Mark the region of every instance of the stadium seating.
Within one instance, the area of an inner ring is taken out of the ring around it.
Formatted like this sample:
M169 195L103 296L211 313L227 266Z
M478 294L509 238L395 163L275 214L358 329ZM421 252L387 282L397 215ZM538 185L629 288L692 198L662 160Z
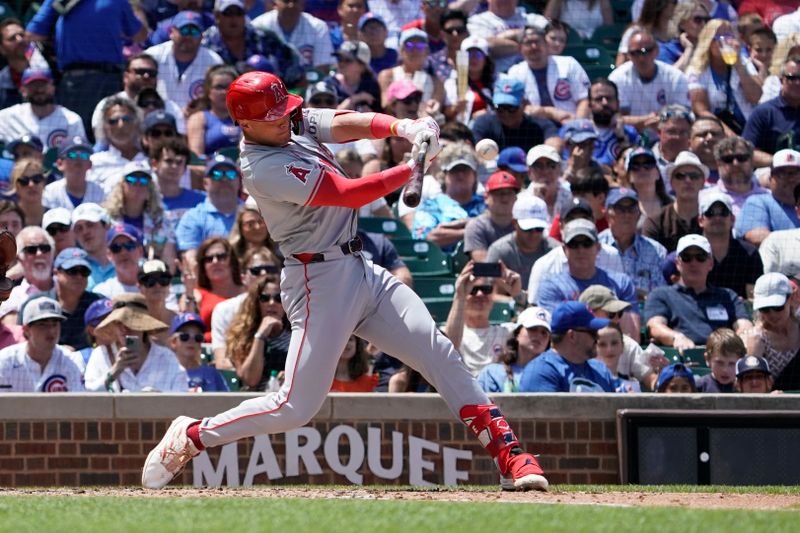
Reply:
M410 231L402 221L396 219L376 217L361 217L359 220L359 229L366 232L377 233L384 234L387 238L394 239L400 238L411 239Z
M626 24L620 23L614 23L614 24L599 26L593 33L590 39L586 41L586 45L593 45L602 47L614 54L616 54L621 38L627 26Z
M428 241L421 240L405 239L401 238L393 240L398 253L414 276L415 277L428 277L449 276L451 272L449 257L435 244Z
M219 369L218 371L222 376L224 380L227 384L231 392L236 392L240 391L241 387L241 383L239 379L234 370L223 370Z
M453 299L455 291L455 280L451 277L414 277L414 291L424 300L439 299Z

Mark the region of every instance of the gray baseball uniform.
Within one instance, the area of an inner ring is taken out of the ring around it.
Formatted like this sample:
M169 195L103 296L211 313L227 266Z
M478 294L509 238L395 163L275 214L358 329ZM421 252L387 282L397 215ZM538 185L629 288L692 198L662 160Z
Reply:
M463 405L485 405L490 402L461 361L460 356L448 339L439 332L424 304L414 292L385 270L369 261L359 253L344 254L340 247L356 236L356 210L340 207L310 207L326 168L344 176L332 153L320 143L332 142L331 125L335 111L314 109L304 111L305 135L292 135L291 141L285 148L243 144L241 156L244 184L257 203L286 260L281 282L282 302L293 328L286 366L286 379L280 391L247 401L228 411L202 421L199 433L204 446L217 446L256 434L284 432L307 423L319 410L330 388L337 363L349 336L354 333L420 371L439 391L457 418ZM324 261L303 263L296 254L324 253Z

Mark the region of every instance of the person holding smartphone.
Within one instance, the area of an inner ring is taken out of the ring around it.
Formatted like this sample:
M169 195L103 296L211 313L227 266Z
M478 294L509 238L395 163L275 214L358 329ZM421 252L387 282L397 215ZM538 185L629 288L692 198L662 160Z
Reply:
M180 365L174 353L167 348L152 342L152 334L168 328L167 325L149 315L144 297L138 294L124 293L112 300L114 309L95 329L96 334L107 335L115 340L110 345L96 347L90 356L85 373L86 390L97 392L188 392L188 378L186 372Z

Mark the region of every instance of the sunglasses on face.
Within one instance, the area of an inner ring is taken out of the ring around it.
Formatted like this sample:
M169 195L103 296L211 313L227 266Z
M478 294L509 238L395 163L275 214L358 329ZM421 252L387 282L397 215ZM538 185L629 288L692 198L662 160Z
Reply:
M85 151L68 151L65 156L67 159L74 160L80 159L81 160L86 161L90 160L90 153Z
M519 108L519 106L514 106L506 104L501 104L496 107L497 112L507 113L511 113L516 112Z
M782 74L782 79L788 82L795 82L800 81L800 74Z
M144 187L148 186L150 182L150 177L142 175L134 175L133 174L125 176L125 182L131 185L136 185Z
M175 136L175 131L171 129L153 129L149 131L148 130L147 135L155 139L162 138L160 137L169 138Z
M414 51L424 51L428 49L428 45L426 42L422 42L416 41L418 42L406 42L404 45L404 49L409 52Z
M272 302L280 304L281 302L281 297L279 293L271 294L265 293L260 294L258 299L260 303L268 303Z
M690 180L695 181L703 179L703 174L698 172L674 172L672 178L678 181Z
M164 103L158 100L144 100L139 103L139 107L142 108L162 108L163 104Z
M337 104L334 98L315 98L309 102L313 107L331 107Z
M765 313L779 312L783 311L786 305L786 303L782 304L784 305L776 306L764 307L760 309L759 308L759 312Z
M202 259L202 264L210 264L216 261L220 262L224 262L228 260L229 255L226 251L221 253L205 255Z
M201 34L201 30L195 26L185 26L179 29L180 35L185 37L188 36L198 38Z
M45 177L41 174L31 176L27 177L21 177L17 179L18 185L25 187L29 186L32 183L37 185L42 183L45 181Z
M129 240L123 243L113 243L109 245L109 251L113 254L119 254L124 250L132 252L138 249L139 245L137 242Z
M611 320L617 320L622 318L624 312L622 311L617 311L619 312L615 312L611 313L612 312L607 313L608 315L608 319Z
M629 55L636 57L643 57L649 55L656 48L653 46L633 50L629 50Z
M49 253L52 249L51 245L47 244L39 244L37 245L32 245L26 246L22 248L22 252L27 255L35 255L39 252L43 254Z
M123 115L121 116L108 118L106 121L109 126L115 126L121 123L126 124L132 123L134 119L131 115Z
M573 250L577 249L582 248L586 249L591 248L595 245L595 242L590 239L573 239L567 243L566 242L566 247Z
M147 288L152 288L157 284L164 287L168 286L171 282L172 277L169 273L163 272L156 274L149 274L141 276L138 280L143 286Z
M274 274L278 272L278 268L273 265L256 265L247 268L251 275L255 276L259 276L263 274Z
M525 230L522 230L521 228L519 229L525 233L542 233L544 232L544 228L533 228Z
M239 176L237 171L232 169L228 170L220 170L216 169L211 171L210 176L213 181L220 181L226 178L230 181L235 181Z
M82 266L78 266L69 269L61 270L70 277L74 277L78 276L82 277L87 278L92 274L89 268Z
M55 223L49 225L46 229L47 233L51 236L55 236L60 233L66 233L70 231L70 226L66 225Z
M704 25L709 22L712 18L705 16L693 16L692 19L695 24L699 24Z
M656 166L656 162L648 160L646 161L632 161L629 166L629 171L633 171L650 170L654 169Z
M596 330L594 330L586 328L573 328L573 332L574 331L587 334L591 336L594 341L596 342L598 338L598 334Z
M703 215L708 218L713 217L728 217L732 212L726 207L722 206L720 207L714 207L707 210Z
M421 96L417 95L413 96L409 96L403 99L397 100L407 106L418 104L421 102Z
M781 169L773 169L771 173L771 177L778 179L786 179L797 178L800 173L800 169L783 168Z
M131 71L138 76L143 77L155 78L159 72L155 69L139 68L135 68Z
M484 295L488 295L493 293L493 285L486 284L488 285L477 285L473 286L470 292L471 296L477 296L480 291Z
M203 334L195 334L193 335L189 333L185 332L178 333L178 339L182 342L188 342L192 340L197 343L202 343L204 339Z
M709 254L705 252L698 252L696 253L683 253L679 254L681 261L685 263L689 263L693 261L696 261L701 263L705 262L709 258Z
M466 26L457 26L459 27L455 27L447 28L443 30L446 34L455 35L461 35L465 34L469 31L468 30Z
M736 161L740 163L744 163L750 160L751 156L748 154L728 154L720 156L720 161L721 161L727 164L730 164Z
M482 50L475 49L472 49L468 50L468 55L470 59L482 59L486 56L485 55Z

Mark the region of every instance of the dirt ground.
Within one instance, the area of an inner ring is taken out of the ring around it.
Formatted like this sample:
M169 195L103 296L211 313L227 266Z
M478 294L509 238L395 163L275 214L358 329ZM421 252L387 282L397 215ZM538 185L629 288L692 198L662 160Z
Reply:
M149 491L139 488L92 488L14 489L0 488L0 496L38 495L43 496L117 496L162 497L232 497L273 498L314 498L419 501L464 501L559 504L598 505L649 507L658 506L711 509L720 508L759 510L800 510L800 495L762 494L640 492L570 492L556 490L546 493L533 492L461 491L451 489L435 490L397 490L360 488L348 489L336 489L297 487L258 487L254 488L217 489L211 488L170 488L160 491Z

